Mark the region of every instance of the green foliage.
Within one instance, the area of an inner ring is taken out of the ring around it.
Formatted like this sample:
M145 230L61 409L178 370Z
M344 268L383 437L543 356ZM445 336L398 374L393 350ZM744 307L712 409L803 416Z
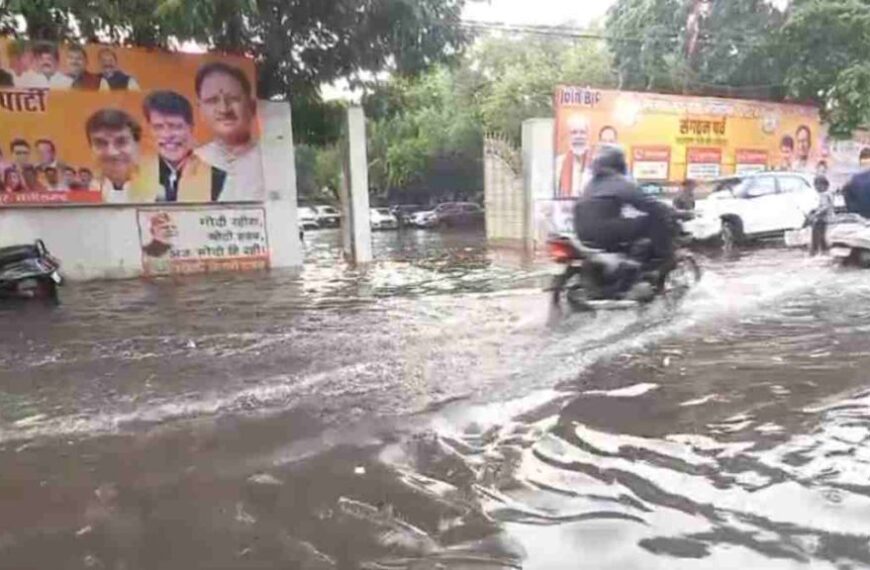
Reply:
M303 144L295 146L295 158L298 196L301 202L317 203L337 201L342 174L341 159L341 154L337 146L330 146L318 147Z
M611 68L610 56L603 45L595 41L523 36L510 38L494 37L481 42L469 55L467 66L476 73L476 95L484 127L490 131L497 131L519 140L522 122L531 118L553 116L554 88L560 84L587 85L602 88L614 86L617 79Z
M791 95L798 99L818 102L824 115L829 122L832 135L849 136L856 128L870 124L870 65L866 62L870 49L870 0L795 0L782 33L781 49L788 57L787 82Z
M618 0L607 16L607 35L622 88L694 94L726 95L763 99L811 102L819 105L833 135L847 136L858 127L870 124L870 69L866 63L870 48L870 0L793 0L784 13L764 0L712 0L710 14L703 20L697 51L690 59L687 50L687 20L692 2L685 0Z
M709 14L701 22L696 50L690 54L688 20L694 3L686 0L619 0L607 15L607 35L622 88L629 89L691 94L707 94L752 97L766 99L783 99L784 67L777 46L777 33L784 20L783 14L764 0L712 0Z
M618 0L608 13L606 27L610 48L613 54L615 68L618 74L620 88L639 90L674 90L674 74L679 68L679 52L682 46L680 34L684 31L686 20L686 11L681 0Z
M522 122L531 118L552 116L554 89L560 83L607 87L615 83L607 50L600 43L539 36L519 37L493 37L481 39L456 65L438 67L418 78L412 79L397 77L380 86L364 100L370 122L369 150L370 160L370 185L380 194L399 188L425 191L431 194L458 192L473 195L483 189L482 153L484 132L501 132L519 142Z
M382 195L392 188L424 184L431 171L447 159L460 163L472 162L480 169L470 178L459 174L453 182L462 190L479 190L482 186L482 132L480 122L469 87L465 82L469 77L460 70L439 67L415 80L395 79L366 98L366 107L375 118L369 126L370 185Z

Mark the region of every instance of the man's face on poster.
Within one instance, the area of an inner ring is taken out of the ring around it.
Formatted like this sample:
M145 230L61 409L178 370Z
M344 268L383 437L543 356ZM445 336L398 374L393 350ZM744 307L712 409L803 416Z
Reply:
M150 111L148 119L151 128L161 157L173 164L178 164L188 156L192 150L194 145L193 128L182 116L164 114L158 111Z
M612 145L618 143L618 137L615 129L608 127L601 131L600 136L600 143L605 144Z
M583 117L574 117L569 123L569 134L571 151L576 155L581 155L586 153L589 147L589 123Z
M29 147L25 145L15 145L12 149L12 155L16 165L20 166L24 166L30 164L30 156L31 152Z
M781 145L781 158L784 163L790 163L793 155L793 147L786 145Z
M117 70L117 58L113 52L105 51L99 55L102 74L107 77L113 75Z
M104 129L95 131L90 134L91 147L95 157L104 175L115 184L123 184L131 179L139 159L139 145L130 129L126 127L119 130L110 130Z
M41 73L47 76L53 75L56 73L58 66L58 62L53 53L42 53L35 56L35 61L36 69Z
M77 174L74 168L65 168L63 172L63 180L65 184L69 187L75 186L78 182Z
M255 103L248 96L239 82L233 77L224 73L213 73L204 79L199 93L199 110L212 131L218 138L231 143L251 139L255 110Z
M21 177L19 173L16 169L11 168L7 170L5 177L5 183L8 188L17 188L21 183Z
M150 227L151 236L154 241L166 244L171 244L173 238L178 235L177 229L168 214L162 213L151 218Z
M56 186L59 182L59 177L58 172L56 168L46 168L44 171L45 178L50 186Z
M41 142L36 146L40 164L49 164L55 162L55 150L51 144L45 142Z
M796 134L796 142L798 157L803 160L805 160L809 158L811 147L811 137L809 129L805 128L800 128Z
M83 169L79 171L78 176L80 182L82 186L89 189L93 180L93 175L90 170Z
M71 75L78 77L86 71L87 62L83 52L72 50L67 53L67 66Z

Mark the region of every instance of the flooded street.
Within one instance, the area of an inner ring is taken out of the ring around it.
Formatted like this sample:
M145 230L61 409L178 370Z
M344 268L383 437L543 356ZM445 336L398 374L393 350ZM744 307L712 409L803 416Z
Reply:
M302 274L249 275L69 285L58 308L23 306L0 310L0 569L439 569L870 568L870 351L870 281L865 273L841 270L793 251L760 248L735 261L703 259L705 278L675 313L655 306L644 312L568 316L555 325L548 322L548 297L541 291L551 267L495 264L478 234L376 233L376 264L352 271L338 260L336 232L306 235L307 265Z

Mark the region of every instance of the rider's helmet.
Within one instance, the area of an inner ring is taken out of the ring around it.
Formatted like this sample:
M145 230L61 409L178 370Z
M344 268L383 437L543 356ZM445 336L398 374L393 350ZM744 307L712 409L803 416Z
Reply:
M614 145L601 145L598 149L595 155L592 166L592 171L594 176L598 176L609 173L616 173L624 176L627 175L628 169L626 157L624 150L620 146Z

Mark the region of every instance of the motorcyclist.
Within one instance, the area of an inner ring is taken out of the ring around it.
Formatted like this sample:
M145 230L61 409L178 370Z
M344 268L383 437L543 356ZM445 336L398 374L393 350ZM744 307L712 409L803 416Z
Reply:
M621 148L614 146L604 146L599 149L592 165L593 178L576 204L574 215L575 232L582 242L610 251L617 251L621 246L635 244L644 237L651 241L652 259L648 269L659 269L673 262L674 250L672 223L675 213L669 206L642 192L637 185L627 178L627 164L625 154ZM623 217L624 206L630 206L646 215L634 217Z
M842 192L846 203L847 212L858 214L865 218L870 218L870 170L866 170L855 175L843 188Z

